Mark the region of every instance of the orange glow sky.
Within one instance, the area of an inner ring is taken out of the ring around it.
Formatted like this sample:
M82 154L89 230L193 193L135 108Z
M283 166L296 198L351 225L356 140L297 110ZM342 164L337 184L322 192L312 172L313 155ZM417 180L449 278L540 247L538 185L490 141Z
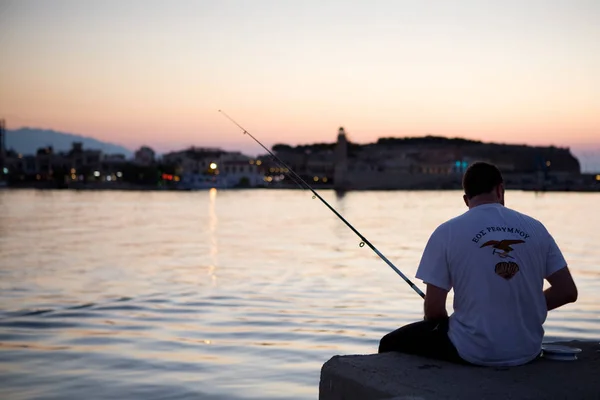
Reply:
M380 1L316 0L199 0L191 1L51 0L4 1L0 2L0 113L10 129L29 126L81 134L135 148L145 143L162 152L193 144L256 152L257 147L216 110L223 109L269 146L278 142L294 144L335 141L338 126L344 125L352 141L366 143L383 136L418 136L430 134L499 142L600 148L600 0L459 1L401 0Z

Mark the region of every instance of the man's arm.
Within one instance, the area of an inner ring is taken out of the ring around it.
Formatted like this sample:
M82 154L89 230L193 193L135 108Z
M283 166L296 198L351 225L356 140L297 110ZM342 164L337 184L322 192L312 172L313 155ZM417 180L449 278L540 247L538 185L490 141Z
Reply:
M567 266L553 273L545 279L550 283L551 287L545 290L544 293L548 311L555 309L569 303L575 302L577 300L578 294L577 288L573 279Z
M424 250L415 276L426 284L426 292L424 302L424 316L425 320L432 320L448 317L445 305L448 292L452 287L452 283L446 255L447 254L446 247L450 238L446 225L442 224L431 235Z
M448 318L448 314L446 308L446 302L448 291L431 284L427 284L426 288L426 292L424 304L424 316L425 320L432 320Z

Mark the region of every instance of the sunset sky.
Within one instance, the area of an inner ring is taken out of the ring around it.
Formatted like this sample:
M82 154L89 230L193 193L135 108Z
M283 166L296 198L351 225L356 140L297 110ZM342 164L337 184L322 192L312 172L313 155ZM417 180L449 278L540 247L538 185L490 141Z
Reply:
M600 148L600 0L449 1L405 0L377 1L329 0L197 0L193 1L107 0L1 0L0 5L0 118L6 119L9 130L24 126L46 128L89 136L135 148L145 143L162 152L188 145L215 146L257 153L259 148L216 110L223 109L268 146L280 142L294 144L335 141L338 126L344 126L353 142L366 143L383 136L419 136L430 134L499 142L567 146L589 151Z

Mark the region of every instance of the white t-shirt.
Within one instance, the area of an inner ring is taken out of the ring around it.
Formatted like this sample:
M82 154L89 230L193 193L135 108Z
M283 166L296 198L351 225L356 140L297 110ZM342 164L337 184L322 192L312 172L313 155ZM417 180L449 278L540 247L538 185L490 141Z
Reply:
M462 358L474 364L489 366L507 366L520 365L531 361L540 353L544 332L542 325L547 317L547 308L543 291L544 279L567 265L565 260L554 240L542 223L530 217L496 203L477 206L439 226L428 241L416 275L418 279L446 290L454 289L454 313L450 316L449 337Z

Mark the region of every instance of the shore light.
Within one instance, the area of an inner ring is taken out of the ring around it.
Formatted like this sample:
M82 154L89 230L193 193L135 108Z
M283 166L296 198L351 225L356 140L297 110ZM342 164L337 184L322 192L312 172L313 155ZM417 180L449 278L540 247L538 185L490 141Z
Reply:
M95 177L99 177L100 176L100 172L99 171L95 171L94 174Z
M211 167L209 168L213 170L217 169L217 164L213 162L211 163L210 163L209 167Z

